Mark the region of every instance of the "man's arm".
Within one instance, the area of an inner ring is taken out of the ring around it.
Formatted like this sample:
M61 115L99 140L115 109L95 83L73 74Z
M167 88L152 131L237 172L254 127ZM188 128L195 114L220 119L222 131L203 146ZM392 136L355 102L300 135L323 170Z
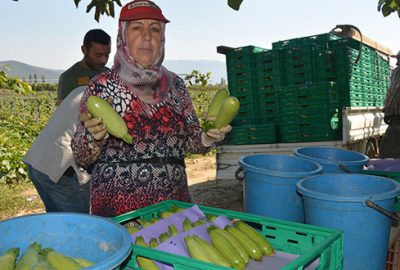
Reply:
M71 90L72 85L71 82L71 78L68 78L67 74L66 73L62 73L60 76L58 84L57 97L57 103L58 105L62 103L63 99L64 100Z

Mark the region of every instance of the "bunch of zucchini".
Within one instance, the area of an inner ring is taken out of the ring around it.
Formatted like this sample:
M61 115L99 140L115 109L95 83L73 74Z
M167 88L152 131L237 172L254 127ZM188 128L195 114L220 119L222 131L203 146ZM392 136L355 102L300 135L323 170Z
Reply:
M186 249L190 257L196 259L215 264L240 270L245 269L250 260L261 261L264 256L275 256L275 250L266 238L265 238L255 229L242 220L233 220L233 226L227 225L223 228L217 226L211 223L218 217L213 215L206 215L206 219L202 218L192 222L187 216L183 221L182 226L182 232L179 232L176 227L172 224L168 227L168 231L163 232L157 237L151 238L147 244L142 236L137 236L135 242L136 245L144 246L154 248L168 239L181 233L185 233L182 238L184 241ZM150 221L143 218L138 218L124 225L127 230L132 234L136 233L162 219L182 211L182 209L171 208L171 209L158 213L158 217L152 217ZM136 260L139 266L146 270L158 270L157 265L149 258L137 256ZM196 234L196 230L191 233L186 233L196 227L202 225L206 225L208 234L211 241L207 241Z
M208 242L195 235L185 237L185 242L188 250L191 257L223 266L229 267L240 270L244 270L250 259L257 261L261 261L264 255L267 256L273 256L275 251L271 244L253 228L242 221L236 221L233 226L226 225L224 229L217 227L219 226L212 225L207 228L211 242L211 243Z
M21 256L18 260L20 249L18 248L11 248L4 253L5 254L0 255L0 269L3 270L77 270L92 266L94 263L85 259L81 258L74 257L70 257L58 252L51 248L44 248L43 250L41 245L35 242L33 242Z
M236 116L239 110L240 106L239 100L235 97L230 95L228 89L219 89L215 94L210 104L209 104L203 128L206 132L207 131L212 128L220 128L226 126L231 123L231 122Z

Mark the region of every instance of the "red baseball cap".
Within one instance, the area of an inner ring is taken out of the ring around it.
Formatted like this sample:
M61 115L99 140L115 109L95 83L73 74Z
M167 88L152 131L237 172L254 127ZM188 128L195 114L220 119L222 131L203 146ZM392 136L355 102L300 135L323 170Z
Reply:
M135 0L131 2L126 4L121 10L119 20L122 21L129 21L143 19L153 19L161 21L168 23L169 21L163 15L161 10L154 2L147 0Z

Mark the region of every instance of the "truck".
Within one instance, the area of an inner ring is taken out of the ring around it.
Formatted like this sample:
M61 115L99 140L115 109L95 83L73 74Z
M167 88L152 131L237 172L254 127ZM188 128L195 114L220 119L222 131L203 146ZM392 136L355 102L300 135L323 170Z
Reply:
M351 56L352 60L344 65L340 59L336 61L335 68L348 67L352 74L344 80L344 73L337 73L335 78L343 96L343 88L346 92L347 99L341 99L339 104L340 124L339 129L342 134L333 140L320 140L280 142L269 143L233 144L228 142L217 146L216 160L217 170L217 184L221 181L240 179L239 159L244 156L256 154L277 154L292 155L294 149L299 147L320 146L334 147L351 150L363 153L372 158L377 157L379 153L379 142L387 127L384 121L383 103L387 87L389 83L391 50L379 43L363 35L357 27L350 25L338 25L327 34L294 39L273 43L272 61L267 64L274 70L268 76L275 78L271 83L271 89L275 89L274 94L285 89L282 85L288 82L296 84L302 83L307 84L312 80L331 79L325 70L329 70L326 63L326 59L332 59L331 50L319 49L327 44L333 46L337 44L351 44L355 48L359 45L358 55ZM216 52L227 55L228 88L233 90L233 94L251 93L242 86L250 85L255 89L262 89L256 84L251 84L251 80L259 80L260 74L256 78L250 77L242 77L249 71L257 73L248 63L252 63L250 57L229 58L229 52L235 49L225 46L218 46ZM369 71L372 67L369 60L365 60L360 64L356 63L361 59L361 53L365 54L363 59L371 59L371 52L379 56L380 77L375 81L368 79L373 76ZM308 81L301 81L291 78L300 78L291 75L297 75L301 67L301 76ZM240 80L240 88L236 88L238 78L249 78L248 81ZM348 53L356 50L348 49L344 55L338 53L336 57L343 56L347 57ZM361 93L369 93L363 100L359 98ZM382 58L386 58L388 64L382 66ZM254 64L259 69L259 63L255 57ZM313 49L314 55L310 56L309 48ZM369 89L369 85L377 85L377 88ZM336 51L342 53L343 49L339 47ZM315 47L319 51L316 59ZM288 54L292 58L285 62ZM312 42L311 47L303 44ZM283 107L282 103L278 102L278 106ZM325 61L321 66L320 60ZM260 48L256 56L260 55ZM283 95L276 95L279 99ZM307 46L307 50L301 51ZM281 123L283 119L277 119ZM235 122L232 127L235 129ZM240 127L241 123L236 126ZM237 59L241 59L239 63ZM279 91L275 90L279 87Z
M370 157L377 157L379 149L379 140L385 132L387 127L383 119L384 115L382 111L382 107L344 107L342 111L342 117L343 121L342 128L342 140L306 142L288 143L262 144L232 145L228 144L218 145L216 155L217 185L219 181L230 181L241 177L238 173L239 165L238 160L244 156L256 154L273 154L292 155L294 149L301 147L320 146L335 147L359 152L365 154Z

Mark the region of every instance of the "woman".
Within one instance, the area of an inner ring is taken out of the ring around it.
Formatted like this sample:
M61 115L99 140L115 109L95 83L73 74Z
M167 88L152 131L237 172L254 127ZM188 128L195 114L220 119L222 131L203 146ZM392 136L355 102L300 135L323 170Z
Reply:
M196 153L204 153L211 150L215 143L223 140L226 133L231 131L231 126L211 130L206 133L203 132L196 117L192 102L183 80L161 65L164 57L165 26L168 22L157 5L150 1L137 0L127 4L121 9L117 42L117 50L112 69L94 78L89 85L81 102L80 119L73 141L72 146L77 163L86 168L93 167L91 181L91 214L112 217L168 199L190 201L184 158L187 152ZM119 139L109 135L101 119L94 117L87 112L86 101L89 95L95 95L112 101L112 106L124 118L134 142L131 146Z

